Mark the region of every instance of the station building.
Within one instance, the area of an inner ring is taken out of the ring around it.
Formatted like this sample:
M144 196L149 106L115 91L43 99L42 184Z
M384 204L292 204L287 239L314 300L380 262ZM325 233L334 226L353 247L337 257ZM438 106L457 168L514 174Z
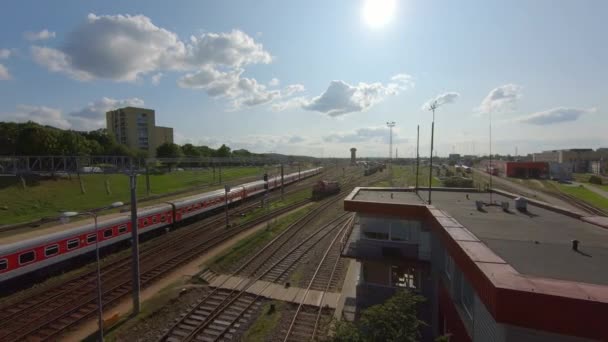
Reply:
M356 213L356 219L342 253L344 257L356 258L359 271L355 302L357 311L388 299L398 288L406 288L427 298L418 311L420 318L429 324L422 331L423 341L429 341L438 335L451 334L451 341L608 341L608 222L605 217L584 217L544 203L531 200L515 200L514 194L477 192L473 189L450 189L432 190L432 205L426 204L427 192L398 188L357 188L344 200L344 210Z

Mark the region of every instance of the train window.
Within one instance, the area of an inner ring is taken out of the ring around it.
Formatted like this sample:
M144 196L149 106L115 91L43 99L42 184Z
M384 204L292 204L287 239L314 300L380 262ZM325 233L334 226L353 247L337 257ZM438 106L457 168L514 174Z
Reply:
M158 217L154 216L152 218L152 223L155 224L157 223L157 218Z
M78 247L79 245L79 239L77 238L75 239L69 240L67 243L67 249L70 250Z
M163 222L167 221L166 220L166 217L163 213L160 217L160 221Z
M121 234L127 231L127 227L126 225L122 225L118 227L118 233Z
M97 235L95 234L89 234L87 237L87 244L90 244L95 242L97 237Z
M33 251L28 251L30 252L26 252L19 255L19 262L20 264L24 264L29 263L35 260L35 252Z
M56 244L54 245L53 245L45 247L45 257L48 257L57 254L59 250L59 246Z
M7 259L1 259L0 262L0 271L2 271L8 268L8 263Z
M142 224L144 227L148 225L148 220L147 219L143 219L142 222Z
M103 236L104 238L108 238L112 236L113 235L113 231L112 229L108 229L103 231Z

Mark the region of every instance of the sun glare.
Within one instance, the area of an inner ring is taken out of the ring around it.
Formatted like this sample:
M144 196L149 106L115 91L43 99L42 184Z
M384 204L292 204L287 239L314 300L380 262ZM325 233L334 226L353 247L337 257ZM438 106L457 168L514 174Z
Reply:
M367 25L373 28L378 28L386 25L392 18L394 14L396 5L396 0L365 0L362 9L362 16Z

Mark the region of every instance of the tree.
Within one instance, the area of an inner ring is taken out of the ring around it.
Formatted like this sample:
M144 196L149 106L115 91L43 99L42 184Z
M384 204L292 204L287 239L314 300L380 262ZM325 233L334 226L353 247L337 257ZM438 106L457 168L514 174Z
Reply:
M227 146L225 144L221 144L223 145L219 148L217 150L215 154L216 157L230 157L231 153L231 149Z
M183 156L183 153L179 145L172 143L165 143L157 147L156 152L157 157L162 158L178 158Z
M17 149L17 154L28 155L49 155L58 154L58 135L56 130L41 126L32 122L28 122L20 131L17 137L17 141L16 145Z
M383 304L375 305L363 311L359 320L355 323L341 321L336 324L335 331L333 338L334 342L359 341L371 342L382 341L417 341L421 338L419 330L425 323L417 318L417 312L416 308L418 304L424 301L423 297L414 294L407 290L400 290Z
M179 145L172 143L165 143L157 147L156 153L158 158L179 158L183 156L183 153ZM166 163L168 167L170 172L172 168L178 162L175 160Z
M201 154L198 148L189 143L184 145L181 148L184 155L190 157L199 157Z

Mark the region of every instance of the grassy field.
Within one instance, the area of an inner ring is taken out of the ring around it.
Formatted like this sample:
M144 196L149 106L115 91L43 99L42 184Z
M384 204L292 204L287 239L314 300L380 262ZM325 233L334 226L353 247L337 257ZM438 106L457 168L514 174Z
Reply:
M565 193L573 196L601 209L608 210L608 198L602 196L584 187L580 186L565 185L556 183L555 186L561 191Z
M44 180L26 179L25 189L16 177L0 177L0 225L30 221L49 216L57 216L58 212L64 210L73 210L77 211L104 206L116 201L129 202L129 181L127 176L114 174L110 175L96 174L81 175L85 192L81 193L80 183L77 176L73 176L69 179L50 179ZM211 169L202 171L180 171L164 174L150 175L151 195L168 193L195 187L209 186L210 188L219 188L219 171L214 177ZM262 176L264 168L254 167L236 167L222 169L222 182L230 182L245 177ZM146 181L145 176L138 176L137 187L138 198L146 197Z
M415 186L416 182L416 176L415 169L410 166L393 165L392 176L392 185L390 179L387 179L374 184L373 186L383 187L394 186L398 187L411 186ZM420 187L428 186L429 171L429 167L425 167L421 166L419 170L419 176L418 178ZM441 186L441 182L433 176L432 183L433 186ZM389 170L382 171L388 175Z
M602 185L594 184L592 184L588 182L589 178L592 174L584 174L576 173L572 175L577 182L583 183L586 185L597 187L605 191L608 191L608 181L604 181Z

